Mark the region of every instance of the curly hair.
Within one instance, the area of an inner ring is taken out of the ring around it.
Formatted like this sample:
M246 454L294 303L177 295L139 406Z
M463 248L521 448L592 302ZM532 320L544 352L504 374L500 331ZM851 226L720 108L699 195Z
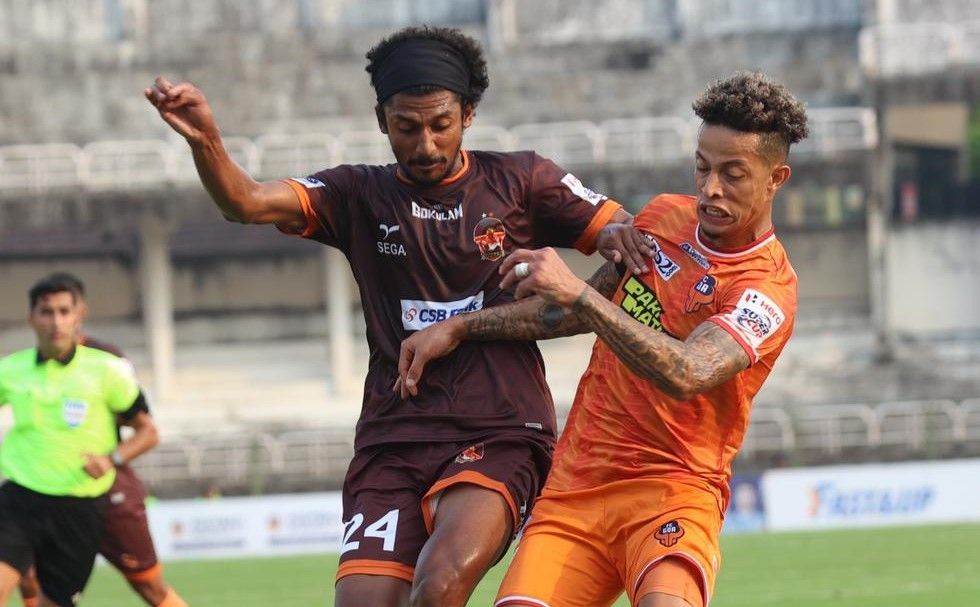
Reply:
M762 134L759 153L773 161L784 161L791 145L797 143L809 134L805 105L793 96L787 88L761 73L751 72L738 72L734 76L715 82L695 100L692 106L697 116L707 124L725 126L738 131Z
M470 104L475 108L489 84L486 62L480 44L475 39L462 33L458 29L426 26L417 27L413 26L404 28L382 40L366 53L369 62L365 69L371 76L371 85L376 86L376 72L381 61L401 42L411 39L435 40L453 48L465 59L470 75L469 94L461 96L462 104ZM411 94L426 94L440 89L426 85L422 85L402 91Z

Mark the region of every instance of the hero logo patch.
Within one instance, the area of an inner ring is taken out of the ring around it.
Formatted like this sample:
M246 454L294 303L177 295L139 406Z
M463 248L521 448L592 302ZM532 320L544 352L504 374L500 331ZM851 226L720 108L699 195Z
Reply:
M656 239L652 235L644 235L648 241L650 246L655 250L654 260L654 266L659 275L665 280L669 280L679 271L680 266L667 255L660 246Z
M753 289L746 289L740 297L735 309L730 312L728 316L729 321L742 333L754 348L758 348L764 340L777 331L785 319L785 315L779 306L771 299L765 295Z
M302 185L308 189L311 189L325 187L325 184L321 181L315 178L309 177L302 177L298 178L291 178L291 180L296 182Z
M688 313L697 312L700 308L713 302L716 283L716 278L706 273L698 282L693 285L689 291L688 297L685 308Z
M683 537L685 533L678 521L673 520L663 525L653 536L665 547L672 547L677 544L679 540Z
M595 206L600 202L608 198L604 195L597 193L583 185L580 180L570 173L568 173L561 179L561 183L565 185L573 194Z
M661 319L663 308L656 295L655 291L635 276L630 275L622 285L623 297L619 305L625 311L638 321L645 325L663 331Z
M454 461L458 464L465 464L481 460L484 456L484 443L481 443L474 445L467 448L456 457Z
M709 260L689 242L685 242L680 245L680 248L700 266L705 269L709 269L711 264Z
M498 219L490 215L484 215L480 221L476 224L473 234L473 241L477 244L482 260L495 261L501 259L505 254L504 242L507 234L503 223Z

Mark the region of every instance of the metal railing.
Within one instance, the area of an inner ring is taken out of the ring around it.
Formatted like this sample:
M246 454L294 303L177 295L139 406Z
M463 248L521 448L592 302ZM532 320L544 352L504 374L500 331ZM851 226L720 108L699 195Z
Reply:
M920 75L941 72L957 67L980 67L980 21L956 22L923 22L883 24L862 28L859 37L859 52L862 65L868 74L878 77Z
M111 140L92 142L81 147L66 143L0 146L0 194L38 194L65 189L116 191L196 182L197 178L191 154L181 138L166 140ZM675 117L643 117L592 122L584 121L521 124L509 129L493 125L474 127L467 132L465 141L467 148L497 151L532 149L566 167L602 165L615 166L643 166L679 162L692 156L700 123ZM230 136L223 141L231 156L253 175L264 178L302 177L322 168L342 164L386 164L393 161L387 138L378 131L351 130L337 134L313 133L265 135L254 139ZM809 109L811 136L793 150L798 154L824 156L872 148L877 144L874 112L864 107Z
M958 403L948 400L889 402L874 406L863 404L808 406L797 408L761 406L755 408L740 454L742 461L813 463L883 459L911 459L980 454L980 397ZM339 486L354 451L352 429L345 427L323 427L270 434L261 432L191 436L165 443L137 460L134 465L145 482L152 488L184 484L203 485L217 484L249 489Z

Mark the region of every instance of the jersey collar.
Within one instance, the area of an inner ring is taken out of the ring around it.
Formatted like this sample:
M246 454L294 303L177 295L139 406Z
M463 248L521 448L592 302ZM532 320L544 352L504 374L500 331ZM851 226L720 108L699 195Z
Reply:
M73 359L77 351L77 347L73 346L63 357L55 359L58 362L63 366L67 366ZM51 360L43 355L39 348L36 353L36 364L39 365L43 364L49 360Z
M740 257L756 251L775 239L775 234L774 227L772 227L755 241L742 247L727 249L720 249L712 247L704 242L700 236L700 222L695 226L695 237L697 244L711 255L720 258L731 258Z

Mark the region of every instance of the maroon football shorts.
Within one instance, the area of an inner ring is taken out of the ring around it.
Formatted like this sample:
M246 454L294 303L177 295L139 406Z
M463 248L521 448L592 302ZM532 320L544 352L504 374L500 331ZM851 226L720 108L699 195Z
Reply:
M553 444L546 437L514 433L464 442L434 443L403 443L375 446L358 451L350 464L343 488L344 534L337 579L356 574L385 575L412 582L417 558L432 531L432 522L440 492L453 485L463 483L478 485L499 493L506 501L513 517L515 533L519 530L545 480L550 467Z
M128 579L138 580L156 574L158 570L158 562L149 528L145 505L146 489L129 466L117 467L115 482L108 493L108 509L105 516L105 524L102 541L99 552Z

